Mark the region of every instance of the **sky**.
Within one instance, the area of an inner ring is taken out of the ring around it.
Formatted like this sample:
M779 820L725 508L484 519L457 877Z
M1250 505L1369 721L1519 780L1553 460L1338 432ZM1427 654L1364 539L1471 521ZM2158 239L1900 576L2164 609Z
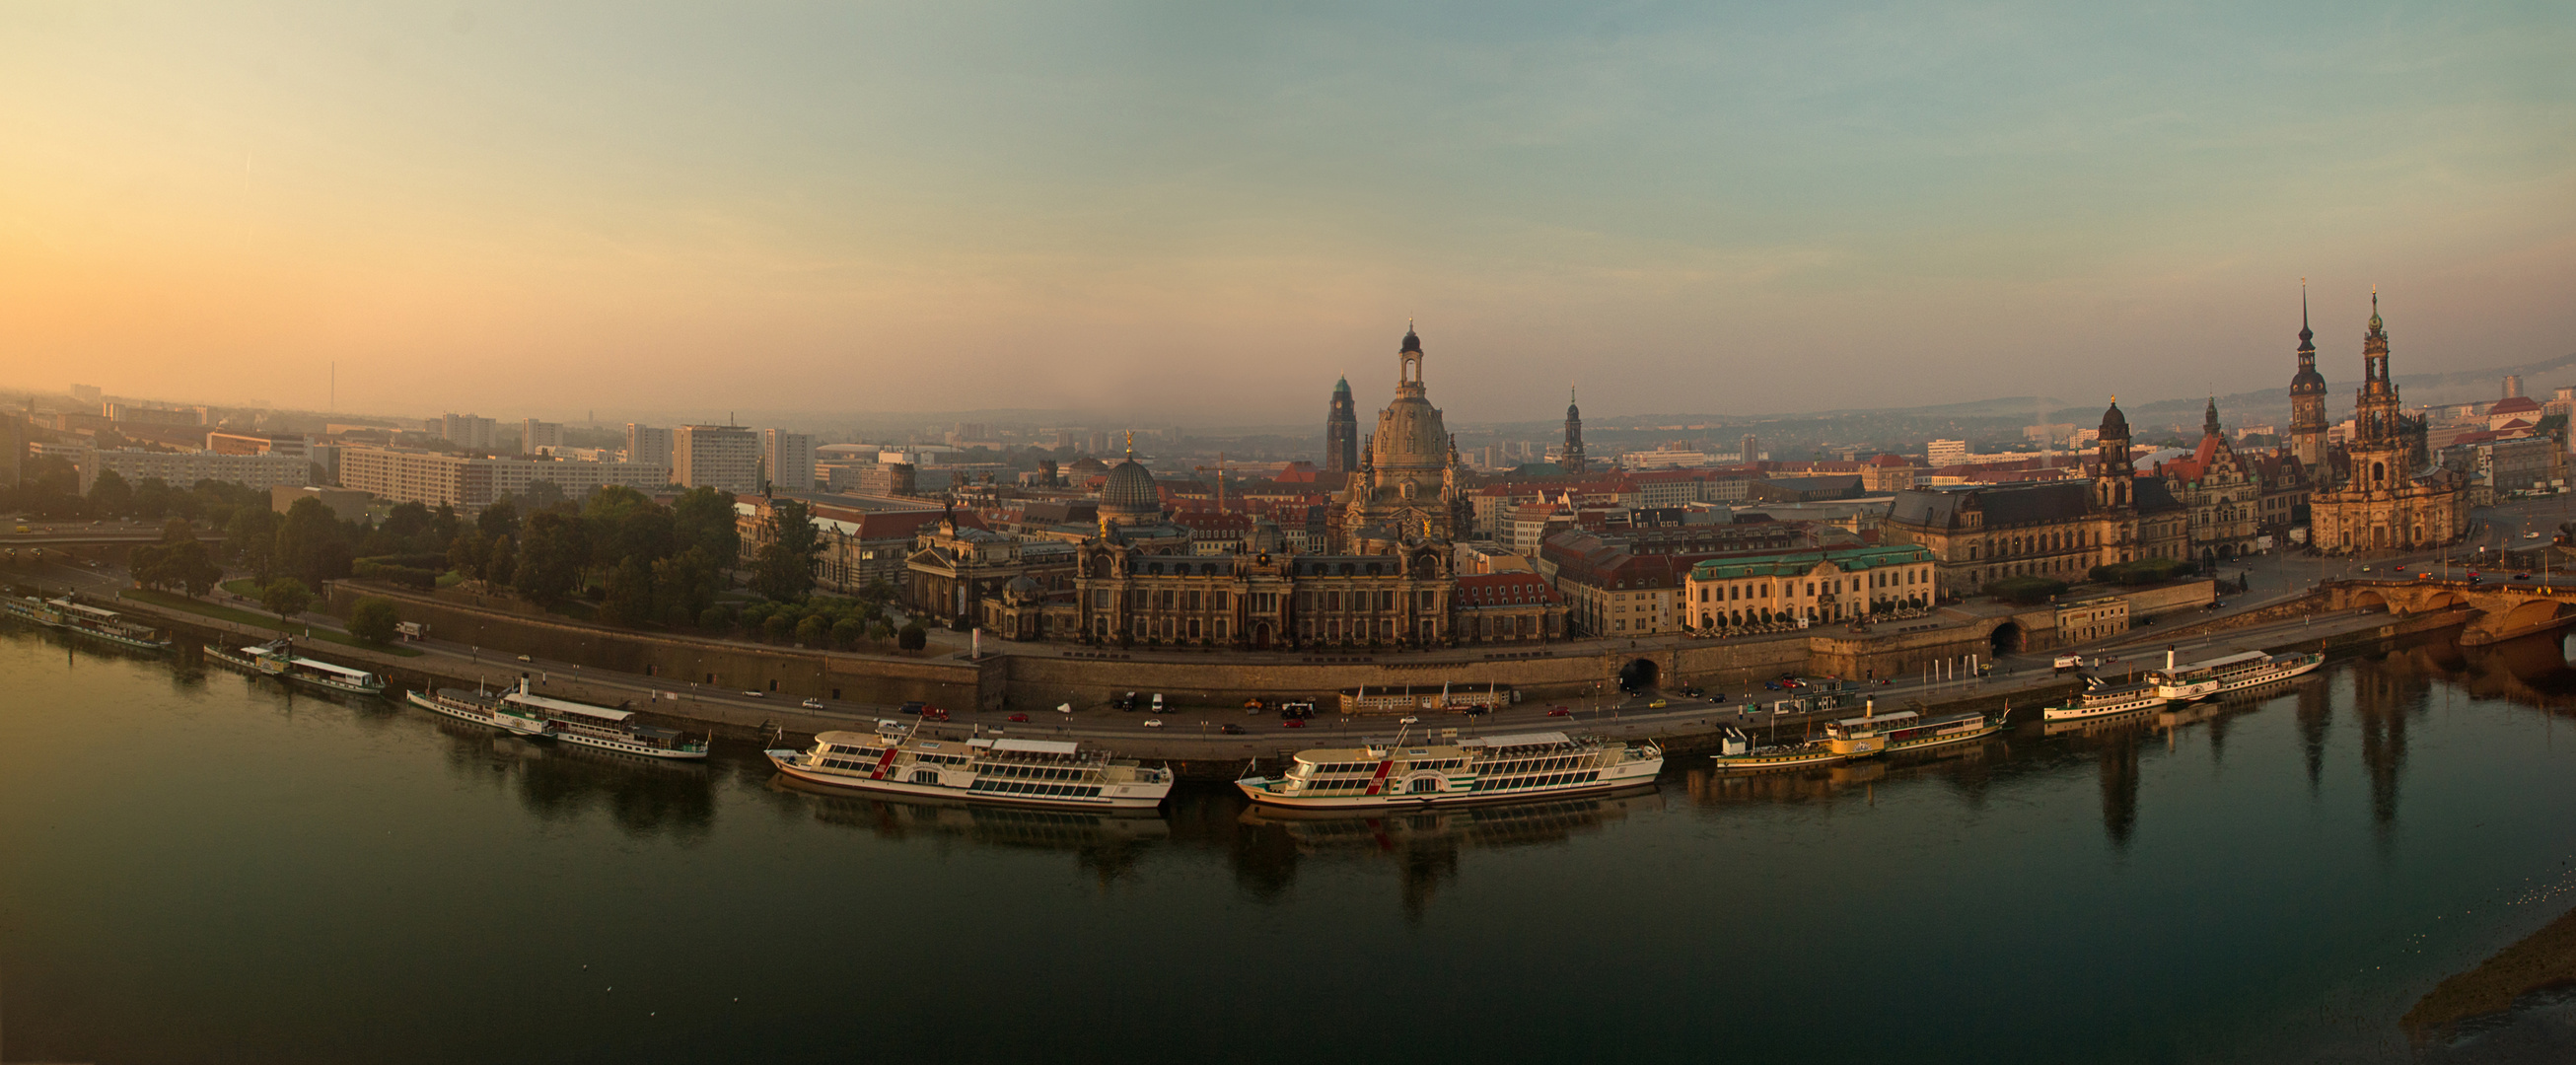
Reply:
M318 408L361 412L561 418L1063 407L1180 423L1321 417L1334 377L1348 373L1365 408L1391 394L1405 324L1419 324L1432 399L1458 421L1546 420L1575 386L1588 414L1774 413L2027 395L2164 397L2287 385L2304 276L2329 378L2354 379L2372 285L2380 289L2399 373L2516 364L2576 352L2576 8L2558 2L2346 4L1308 4L222 3L0 1L0 385Z

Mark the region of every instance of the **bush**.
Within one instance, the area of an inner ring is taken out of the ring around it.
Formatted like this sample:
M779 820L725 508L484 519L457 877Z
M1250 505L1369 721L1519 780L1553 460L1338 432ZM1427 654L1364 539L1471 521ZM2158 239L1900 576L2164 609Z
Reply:
M848 649L854 646L865 632L865 625L856 618L845 616L832 624L829 633L833 647L837 649Z
M2111 565L2095 567L2087 574L2093 581L2130 586L2159 583L2189 573L2193 565L2185 560L2162 558L2147 558Z
M795 627L795 618L784 611L771 614L759 624L764 637L772 641L781 641L788 637Z
M831 627L826 618L820 614L807 616L795 626L794 632L797 643L804 648L819 649L824 646L829 635Z
M1989 582L1983 589L1984 594L2003 601L2018 604L2034 604L2044 602L2065 591L2068 586L2065 582L2034 576L2017 576Z
M434 589L440 570L391 564L375 559L363 559L353 563L352 576L361 579L380 580L422 590Z
M720 632L730 628L732 619L723 606L709 606L698 615L697 624L702 629L715 632Z
M371 596L358 599L354 604L348 626L350 633L360 640L378 644L388 643L394 639L400 620L396 604L389 599Z
M898 634L898 647L907 650L920 650L926 647L927 631L918 621L907 622Z

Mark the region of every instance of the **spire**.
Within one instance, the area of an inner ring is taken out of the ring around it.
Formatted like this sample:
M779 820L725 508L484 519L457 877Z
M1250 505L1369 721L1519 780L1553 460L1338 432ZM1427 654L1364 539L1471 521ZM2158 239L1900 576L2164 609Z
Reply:
M2300 344L2299 351L2303 353L2313 353L2315 349L2313 343L2313 333L2310 327L2306 279L2302 277L2302 328L2299 333Z
M1125 432L1125 459L1130 462L1134 462L1133 433L1131 428Z
M1400 347L1400 353L1413 353L1418 354L1422 352L1421 343L1415 331L1413 321L1408 318L1408 328Z
M2378 309L2378 294L2374 283L2371 290L2372 313L2367 326L2373 334L2381 333L2385 328Z
M2219 415L2215 404L2214 395L2209 399L2205 414L2204 427L2205 436L2216 436L2221 434L2221 427Z

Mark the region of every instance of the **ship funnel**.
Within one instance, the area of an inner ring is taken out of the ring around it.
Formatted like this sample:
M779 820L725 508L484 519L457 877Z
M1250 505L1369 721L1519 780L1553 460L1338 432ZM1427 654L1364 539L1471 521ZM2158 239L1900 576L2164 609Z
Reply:
M2176 650L2173 646L2169 645L2167 655L2167 661L2166 670L2171 671L2176 667Z
M1864 718L1874 716L1874 698L1865 699Z

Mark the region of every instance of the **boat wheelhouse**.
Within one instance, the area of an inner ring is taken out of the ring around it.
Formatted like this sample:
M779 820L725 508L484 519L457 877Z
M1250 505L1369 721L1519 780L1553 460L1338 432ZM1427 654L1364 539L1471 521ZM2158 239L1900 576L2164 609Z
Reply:
M326 690L365 695L381 695L387 686L383 677L366 671L293 655L290 641L278 640L268 644L232 649L209 646L205 654L210 660L255 674L270 676Z
M1764 745L1757 743L1740 728L1730 725L1720 733L1720 752L1709 756L1714 769L1729 772L1753 772L1807 767L1842 761L1851 756L1834 750L1827 740L1804 738L1792 743Z
M1963 712L1930 719L1911 709L1876 715L1874 709L1860 717L1840 720L1827 726L1825 742L1830 750L1847 757L1858 758L1927 748L1980 739L2001 731L2009 711L1990 720L1984 713Z
M548 721L548 733L563 742L647 758L697 760L709 756L708 739L690 739L677 730L641 723L628 711L532 693L524 677L516 688L500 696L503 705Z
M1596 737L1571 737L1561 732L1539 732L1460 739L1450 742L1408 745L1402 732L1393 740L1364 739L1358 748L1317 748L1298 752L1281 778L1245 777L1235 784L1253 802L1284 806L1326 809L1356 809L1451 804L1546 797L1613 790L1652 781L1663 765L1663 750L1652 742L1632 745Z
M137 650L166 651L173 645L154 628L128 620L117 612L67 599L46 601L62 620L60 626L74 633L88 636Z
M550 720L532 709L508 702L500 696L452 688L441 688L431 692L414 691L407 694L407 700L414 705L449 718L527 736L544 736L550 734Z
M2044 708L2042 720L2053 723L2099 720L2149 712L2164 707L2172 701L2154 683L2095 687L2077 693L2064 702Z
M885 718L874 733L832 730L818 734L812 747L802 750L775 749L764 752L781 772L799 780L839 787L912 796L953 798L1016 805L1109 808L1149 808L1159 804L1175 783L1174 771L1083 749L1074 742L979 736L926 723L917 726Z

